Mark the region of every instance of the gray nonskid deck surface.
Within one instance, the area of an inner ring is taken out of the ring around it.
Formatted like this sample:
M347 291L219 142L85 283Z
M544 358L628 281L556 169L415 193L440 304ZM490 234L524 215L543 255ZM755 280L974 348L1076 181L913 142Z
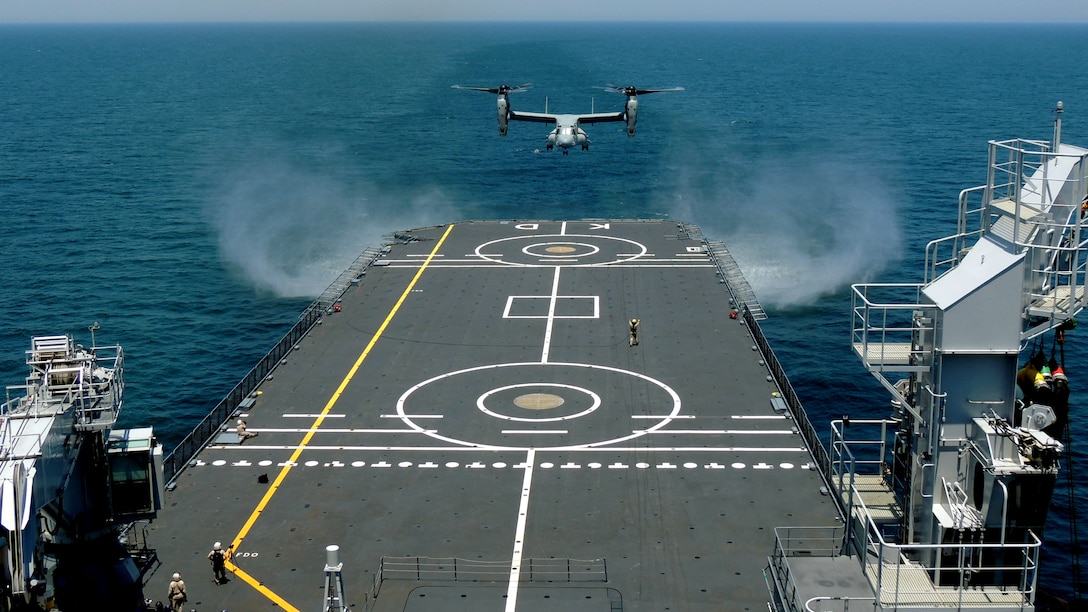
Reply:
M170 573L180 571L189 583L190 605L201 610L317 609L323 602L325 546L340 545L347 601L360 609L391 610L766 610L767 591L761 572L772 549L775 525L834 524L834 503L819 494L820 480L790 420L772 411L769 399L776 390L744 325L730 319L727 294L699 242L686 239L672 222L474 222L413 231L419 241L395 245L343 298L342 310L325 318L274 373L246 418L257 438L207 448L179 478L149 536L164 563L147 585L148 596L163 598ZM240 542L235 558L240 573L223 586L214 585L206 557L213 541ZM458 568L457 574L388 571L401 556ZM640 318L640 345L628 347L628 322ZM376 599L371 599L382 557L389 562ZM574 572L554 570L573 559Z

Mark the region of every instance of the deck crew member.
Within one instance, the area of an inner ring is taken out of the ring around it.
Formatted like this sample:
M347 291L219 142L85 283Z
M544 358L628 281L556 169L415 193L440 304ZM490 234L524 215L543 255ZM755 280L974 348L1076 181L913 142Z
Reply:
M245 421L240 418L237 422L237 433L239 437L239 442L241 442L248 438L257 436L259 432L253 432L247 431L247 425Z
M175 612L183 612L184 605L187 601L187 595L186 586L179 573L174 573L168 587L168 599L171 605L171 610Z
M1042 369L1046 364L1045 356L1040 352L1030 358L1025 364L1017 373L1016 378L1016 382L1022 393L1025 406L1033 403L1032 398L1034 392L1036 375L1040 374Z
M639 320L634 318L630 319L629 327L630 335L629 342L629 346L635 346L639 344L638 337Z
M227 581L225 564L226 556L223 550L220 542L215 542L212 551L209 553L208 558L212 565L213 577L215 584L219 585L223 584Z

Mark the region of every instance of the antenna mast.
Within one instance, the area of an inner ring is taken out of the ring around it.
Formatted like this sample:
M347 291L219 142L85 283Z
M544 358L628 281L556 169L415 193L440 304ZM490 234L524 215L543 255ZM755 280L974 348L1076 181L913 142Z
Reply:
M339 558L339 546L335 545L326 546L327 560L325 568L325 597L324 612L346 612L348 607L344 602L344 586L342 574L343 564Z
M1055 112L1055 116L1054 133L1052 147L1052 151L1056 153L1059 149L1061 138L1061 134L1063 107L1063 102L1058 100Z

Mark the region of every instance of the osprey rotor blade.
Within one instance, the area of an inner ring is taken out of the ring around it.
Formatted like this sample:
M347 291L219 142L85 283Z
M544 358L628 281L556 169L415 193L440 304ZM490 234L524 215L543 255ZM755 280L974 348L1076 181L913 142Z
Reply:
M629 96L634 96L654 93L678 91L684 91L683 87L660 88L654 89L642 89L632 86L618 86L609 84L601 89L603 89L616 93L620 93Z
M532 84L530 83L527 83L512 87L504 84L493 88L458 85L451 86L452 88L461 89L481 91L500 95L523 92L531 88Z

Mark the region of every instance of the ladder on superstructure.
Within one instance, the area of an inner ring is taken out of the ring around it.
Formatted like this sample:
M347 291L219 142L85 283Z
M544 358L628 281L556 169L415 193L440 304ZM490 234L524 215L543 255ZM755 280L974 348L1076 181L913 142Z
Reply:
M749 311L755 320L759 321L767 319L766 313L758 301L753 290L743 275L739 265L722 241L705 241L708 251L729 291L738 310L745 306Z

